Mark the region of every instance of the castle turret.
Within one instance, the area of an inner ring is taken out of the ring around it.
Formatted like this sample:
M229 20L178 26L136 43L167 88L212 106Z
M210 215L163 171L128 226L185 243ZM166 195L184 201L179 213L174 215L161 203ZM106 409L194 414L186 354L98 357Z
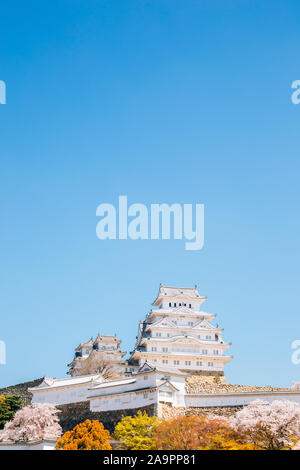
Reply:
M68 372L71 376L85 375L105 372L106 376L109 370L109 376L121 374L125 371L126 362L122 359L126 353L122 351L120 347L121 341L116 336L99 334L95 340L92 338L88 341L79 345L75 350L75 355L73 361L68 365L70 368Z

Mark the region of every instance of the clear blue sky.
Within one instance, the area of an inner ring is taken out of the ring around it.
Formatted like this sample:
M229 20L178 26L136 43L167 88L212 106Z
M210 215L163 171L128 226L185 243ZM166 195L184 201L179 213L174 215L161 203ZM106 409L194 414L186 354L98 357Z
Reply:
M0 366L0 386L44 376L64 377L76 346L93 335L117 333L125 350L130 351L134 345L138 321L146 315L161 283L191 287L197 282L201 294L209 296L204 310L217 313L217 321L224 329L224 340L232 342L233 361L226 367L227 379L233 383L288 385L300 378L300 367L291 363L291 341L300 338L299 159L300 106L291 104L291 82L300 78L300 58L299 1L207 0L87 0L11 1L0 4L0 78L7 84L7 105L0 105L0 210L0 260L0 339L7 343L7 364ZM184 251L184 241L101 241L96 238L96 207L103 202L116 203L118 195L128 195L129 203L205 203L205 246L200 252Z

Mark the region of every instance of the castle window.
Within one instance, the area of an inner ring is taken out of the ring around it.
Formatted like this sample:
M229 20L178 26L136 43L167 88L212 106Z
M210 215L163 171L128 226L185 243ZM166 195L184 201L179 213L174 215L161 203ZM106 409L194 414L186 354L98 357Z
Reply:
M185 361L185 365L188 366L192 365L191 364L191 361Z
M207 355L208 354L208 350L206 349L204 350L202 350L202 354L206 354Z
M202 366L202 362L201 361L197 361L196 365L197 363L197 366Z
M173 361L174 365L179 365L180 363L180 361L179 360L175 360Z
M190 303L189 306L190 309L192 307Z
M168 348L167 347L163 347L162 350L164 352L168 352Z
M218 355L219 354L219 350L213 350L214 355Z
M176 307L176 303L174 303L174 307Z
M168 364L168 360L164 360L163 358L162 363L164 364Z
M213 367L213 362L208 362L208 366L211 367Z
M172 306L170 301L169 306L170 308Z
M156 347L152 347L151 350L155 352L157 351L157 348Z

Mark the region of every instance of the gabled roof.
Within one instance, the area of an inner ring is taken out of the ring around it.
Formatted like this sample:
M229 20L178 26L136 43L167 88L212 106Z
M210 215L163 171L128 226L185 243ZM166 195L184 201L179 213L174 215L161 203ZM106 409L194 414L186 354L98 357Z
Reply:
M206 320L202 320L193 325L191 328L196 329L201 329L201 328L213 330L220 330L220 329L212 325Z
M203 297L199 294L197 285L196 284L193 288L179 287L167 286L163 286L161 283L160 286L158 294L152 305L158 306L163 298L169 298L184 297L182 296L195 300L206 300L206 297Z
M118 340L118 339L116 335L101 335L99 332L97 336L97 337L94 342L94 344L96 344L100 342L108 342L119 343L122 341Z
M182 372L175 368L171 367L164 367L160 365L158 366L154 364L149 361L146 361L138 370L136 374L136 375L150 372L161 373L169 375L174 375L185 376L190 375L183 372Z
M74 377L70 378L60 379L45 377L43 381L39 386L27 389L30 391L33 391L63 387L84 384L93 383L100 383L105 382L101 374L93 374L95 375L90 375Z
M168 324L170 327L175 328L178 326L172 322L166 317L161 319L160 319L157 321L156 322L147 324L146 328L144 329L146 330L150 329L154 327L160 326L160 324L164 322Z
M80 343L78 347L74 350L76 351L80 351L82 348L86 347L90 347L88 346L92 347L94 341L92 337L91 336L90 340L87 341L83 343Z
M159 381L158 386L157 384L157 388L161 388L165 386L167 386L167 388L171 388L174 391L179 391L179 389L172 384L168 379L163 380Z

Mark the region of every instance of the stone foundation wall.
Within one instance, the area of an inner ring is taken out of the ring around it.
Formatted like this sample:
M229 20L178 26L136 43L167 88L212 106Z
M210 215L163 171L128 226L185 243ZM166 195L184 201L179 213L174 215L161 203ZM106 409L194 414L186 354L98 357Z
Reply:
M28 388L35 387L39 386L45 378L38 378L38 379L31 381L18 384L10 386L3 388L0 389L0 395L16 395L21 396L24 405L27 405L31 403L32 395L28 390Z
M243 408L243 406L221 407L203 407L199 408L177 407L173 407L167 404L162 404L160 410L162 419L171 419L180 416L194 416L213 415L221 417L229 417L233 415L238 411Z
M57 408L62 412L59 413L60 423L64 432L71 430L78 424L88 419L93 420L98 420L103 423L104 427L112 433L117 423L121 420L122 416L135 416L139 410L146 411L148 415L152 416L156 414L156 405L151 405L139 408L131 409L117 410L101 412L90 412L90 402L85 400L85 402L73 403L62 405L58 405Z
M225 376L209 376L206 374L193 374L186 378L186 384L185 388L187 394L196 394L209 393L213 394L218 393L251 392L261 392L284 391L289 389L279 387L265 386L252 386L242 385L228 384L226 380Z
M191 370L189 372L191 376L196 376L213 377L224 377L224 371L205 371ZM182 372L186 372L186 370L182 370Z

